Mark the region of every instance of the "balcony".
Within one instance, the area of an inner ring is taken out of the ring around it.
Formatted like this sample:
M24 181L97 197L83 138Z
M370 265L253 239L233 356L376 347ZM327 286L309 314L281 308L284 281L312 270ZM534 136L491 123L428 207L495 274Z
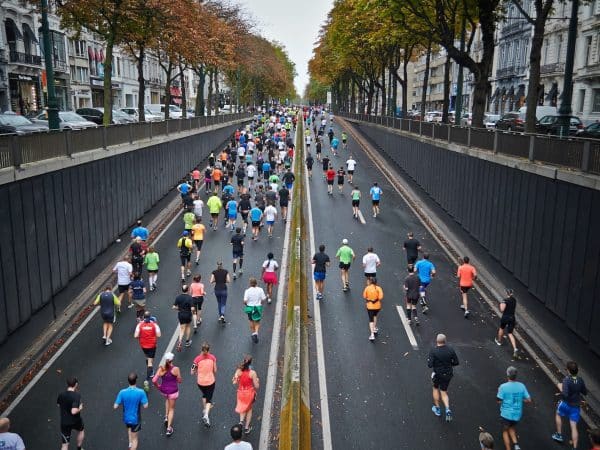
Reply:
M42 60L41 56L28 54L11 50L9 53L9 58L11 63L25 64L30 65L41 66L41 62Z
M6 51L4 49L0 49L0 62L2 63L6 63L7 61Z
M69 73L70 71L69 67L66 61L54 59L53 63L53 67L56 72Z
M517 76L523 75L524 71L525 68L521 66L516 66L512 65L514 66L510 66L499 69L497 69L496 74L496 78L500 79L503 78L509 78Z
M600 79L600 63L596 63L594 64L590 64L578 69L577 72L576 80L585 80Z
M559 74L564 74L564 70L565 66L564 63L551 63L553 64L548 64L541 66L540 70L540 74L542 75Z

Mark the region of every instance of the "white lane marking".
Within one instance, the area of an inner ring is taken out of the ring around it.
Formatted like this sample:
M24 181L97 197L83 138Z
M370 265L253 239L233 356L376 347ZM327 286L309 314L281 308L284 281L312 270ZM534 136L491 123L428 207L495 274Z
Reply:
M365 219L360 209L358 211L358 216L360 221L364 226L366 223Z
M406 315L401 305L396 305L396 307L402 323L407 334L409 340L414 350L418 350L418 345L415 337L410 325L408 324L408 320Z
M332 450L332 441L328 402L326 369L325 362L322 324L320 310L320 302L316 298L316 287L313 279L312 285L313 295L313 310L315 333L315 343L317 355L317 368L319 384L321 419L323 442L323 450ZM304 181L305 181L308 206L308 215L311 256L316 253L314 226L313 221L310 189L310 185L307 171L304 171Z
M2 414L8 416L19 404L31 390L32 390L42 377L56 361L67 349L74 340L97 313L100 309L95 307L75 331L51 358L46 363L31 381L21 392ZM179 218L179 214L176 214L175 216L157 237L153 242L156 243L163 236L167 229L171 227L175 220ZM115 289L116 285L112 288Z
M291 224L291 220L287 220L285 230L280 277L281 282L278 287L273 326L273 332L271 342L264 400L263 405L261 429L259 440L259 450L266 450L270 447L271 411L273 407L273 401L278 368L277 362L279 354L280 342L280 331L283 315L283 311L284 295L287 288L288 276L288 260L290 236ZM291 207L288 207L288 211L291 211ZM292 196L289 201L292 202Z

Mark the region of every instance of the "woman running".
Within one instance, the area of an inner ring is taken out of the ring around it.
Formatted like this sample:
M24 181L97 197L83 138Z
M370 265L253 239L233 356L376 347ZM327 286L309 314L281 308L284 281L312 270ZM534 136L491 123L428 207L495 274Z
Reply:
M254 343L258 343L258 333L263 310L262 303L266 298L265 294L262 288L257 286L257 282L256 278L252 277L249 280L249 288L247 288L244 294L243 301L245 306L244 311L248 315L250 329L251 333L251 337Z
M168 351L165 355L165 361L164 365L159 366L158 370L152 380L154 384L165 399L165 416L164 421L166 428L166 436L171 436L174 430L172 425L175 411L175 404L179 394L178 386L182 381L181 374L179 368L173 365L174 354Z
M249 434L252 430L251 423L253 406L259 387L259 379L256 373L252 368L252 356L246 355L234 374L232 382L238 386L237 393L237 401L235 410L240 416L240 424L243 428L245 434Z
M267 303L271 304L272 298L273 286L277 284L278 280L277 271L279 267L278 263L274 260L274 256L272 252L269 252L267 256L267 260L264 261L262 265L262 278L266 286L267 294Z
M353 217L357 219L359 218L359 207L360 203L361 193L358 187L359 186L355 186L352 191L351 194L353 213Z
M211 166L208 166L205 170L204 174L205 192L207 195L211 192L212 188L212 171ZM213 158L213 166L214 164L214 156Z
M212 399L214 392L216 383L217 363L216 357L210 353L210 345L206 342L202 344L202 349L201 354L194 359L191 369L191 373L192 375L196 374L198 387L202 393L203 415L202 419L205 426L210 428L210 421L209 414L212 407Z
M153 246L150 246L144 258L144 264L148 273L148 280L150 291L153 291L157 289L157 285L156 284L158 276L160 258L158 253L155 250Z
M381 301L384 297L382 288L378 286L376 277L369 278L369 285L364 288L363 295L364 300L365 298L367 313L368 311L370 333L369 340L373 343L378 333L377 322L377 316L381 308Z
M202 320L201 315L201 311L204 299L205 292L204 285L201 281L201 275L198 274L193 277L193 281L190 286L190 294L193 298L192 315L192 319L194 331L194 334L196 334L198 326L201 325Z
M228 295L227 284L231 282L229 274L227 270L223 268L222 261L217 261L217 269L212 272L210 280L210 283L214 285L214 292L217 300L219 320L222 324L226 324L225 317L225 309Z

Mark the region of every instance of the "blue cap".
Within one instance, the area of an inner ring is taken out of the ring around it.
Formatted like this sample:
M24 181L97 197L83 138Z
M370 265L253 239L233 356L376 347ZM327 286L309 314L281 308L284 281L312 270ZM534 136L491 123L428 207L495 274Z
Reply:
M189 234L189 233L186 229L183 233L183 236L188 236Z

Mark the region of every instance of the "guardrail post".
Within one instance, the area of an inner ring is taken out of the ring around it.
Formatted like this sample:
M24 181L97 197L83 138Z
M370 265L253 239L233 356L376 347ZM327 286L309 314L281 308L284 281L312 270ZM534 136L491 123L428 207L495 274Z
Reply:
M535 140L535 135L531 135L529 140L529 144L528 157L529 161L534 161Z
M13 135L11 139L10 144L12 163L15 168L19 169L21 165L23 160L20 141L17 137L17 135Z
M449 145L451 142L451 130L453 128L449 125L447 125L448 131L447 136L448 134L448 138L447 141Z
M471 127L467 127L467 147L471 148Z
M128 128L129 140L129 144L133 144L133 133L132 126L133 128L133 123L129 123L128 125L127 123Z
M585 141L583 145L582 159L581 168L582 171L587 172L589 171L590 156L591 150L591 142L589 141Z
M422 136L422 121L419 121L419 135Z
M66 156L70 158L72 157L72 130L68 129L64 130L65 144L66 152Z
M432 133L431 138L434 139L435 139L435 131L436 125L432 123Z
M498 153L498 148L497 150L498 144L498 134L497 130L494 130L493 148L493 153L496 154Z
M169 124L170 120L165 120L165 126L166 134L168 137L169 133Z
M151 120L149 123L149 139L152 140L153 138L153 123Z
M106 126L102 126L102 143L103 149L107 150L107 128Z
M411 133L412 131L412 123L413 121L409 119L408 120L408 132Z

